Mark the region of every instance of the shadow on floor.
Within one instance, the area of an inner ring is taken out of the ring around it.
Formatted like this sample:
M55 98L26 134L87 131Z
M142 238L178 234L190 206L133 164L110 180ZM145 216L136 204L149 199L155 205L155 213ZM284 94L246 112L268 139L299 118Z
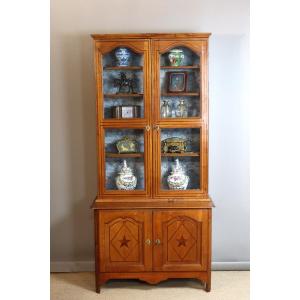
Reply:
M113 279L105 283L101 288L108 288L112 289L116 288L121 289L129 289L150 290L158 287L161 288L169 288L188 287L196 289L204 289L204 285L197 280L193 279L168 279L168 280L155 285L151 285L147 283L137 280L131 279L121 280ZM53 277L54 277L63 282L76 286L83 288L90 291L95 291L95 282L94 273L85 272L83 273L52 273Z

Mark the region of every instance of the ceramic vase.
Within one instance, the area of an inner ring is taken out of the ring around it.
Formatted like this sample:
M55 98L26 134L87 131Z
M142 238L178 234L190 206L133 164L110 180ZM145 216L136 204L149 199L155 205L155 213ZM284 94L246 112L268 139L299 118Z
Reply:
M169 188L169 189L174 190L186 190L189 182L189 176L186 175L178 159L176 159L175 162L175 164L172 168L171 174L168 176L167 180Z
M115 55L118 67L119 66L129 66L131 58L131 54L130 51L126 48L118 48L117 50L116 48Z
M127 166L127 161L125 160L124 159L123 164L119 173L115 180L116 181L116 185L119 190L133 190L135 189L137 184L137 180L136 175L135 177L131 168Z
M170 51L168 56L170 63L171 66L181 66L183 62L184 57L184 53L183 50L179 49L174 49Z

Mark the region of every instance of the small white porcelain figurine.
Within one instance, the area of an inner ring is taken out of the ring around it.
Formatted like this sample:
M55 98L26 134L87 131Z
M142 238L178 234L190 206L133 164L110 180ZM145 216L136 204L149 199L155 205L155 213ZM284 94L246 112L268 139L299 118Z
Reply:
M186 175L178 159L175 160L175 165L172 166L172 170L170 175L168 176L167 180L169 188L169 189L176 190L186 190L187 187L189 182L189 176Z
M137 184L137 180L136 175L135 177L131 168L127 166L127 161L125 160L123 160L123 165L118 175L115 180L116 180L116 185L119 190L133 190L135 189Z

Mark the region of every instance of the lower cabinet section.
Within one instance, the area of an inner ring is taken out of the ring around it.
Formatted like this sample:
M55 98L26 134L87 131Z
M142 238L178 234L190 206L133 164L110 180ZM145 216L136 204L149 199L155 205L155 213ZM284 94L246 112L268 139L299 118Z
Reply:
M137 278L151 283L155 283L168 278L197 278L206 283L206 290L210 290L210 268L211 260L210 256L211 216L211 209L135 209L131 210L95 210L96 260L96 287L100 292L100 284L112 278Z

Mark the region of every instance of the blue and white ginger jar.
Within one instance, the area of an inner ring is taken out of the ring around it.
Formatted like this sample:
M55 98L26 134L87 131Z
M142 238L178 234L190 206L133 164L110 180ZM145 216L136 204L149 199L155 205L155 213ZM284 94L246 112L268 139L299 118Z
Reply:
M131 57L131 55L130 51L126 48L119 48L115 50L115 56L117 61L117 65L120 66L129 66Z

